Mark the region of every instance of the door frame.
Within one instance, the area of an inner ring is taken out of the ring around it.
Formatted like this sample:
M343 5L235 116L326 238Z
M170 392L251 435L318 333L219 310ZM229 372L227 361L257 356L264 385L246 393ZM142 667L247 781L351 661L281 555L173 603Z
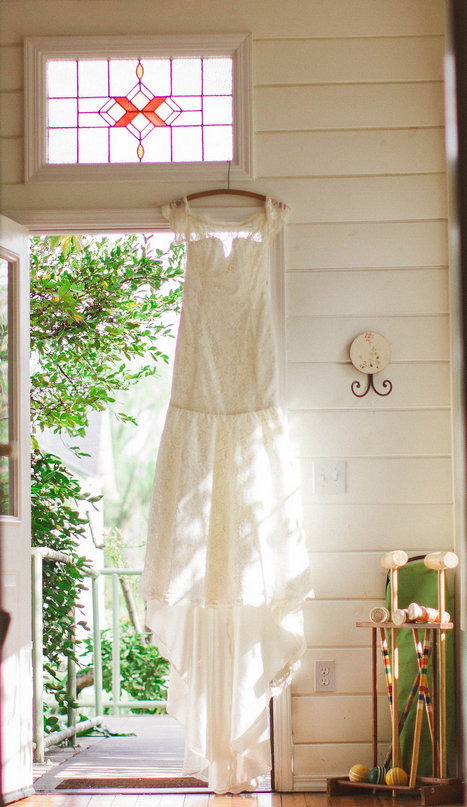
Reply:
M4 803L8 803L33 793L32 756L32 692L30 574L30 441L29 408L29 278L28 231L16 221L1 215L0 220L0 235L1 257L13 267L8 282L8 338L9 382L13 395L9 416L13 428L8 440L13 455L12 472L14 477L13 508L0 518L1 542L1 599L3 628L8 614L10 618L1 651L1 720L2 732L1 765L1 789Z
M171 230L158 207L151 209L85 209L51 210L27 209L6 211L7 216L25 227L30 235L41 234L80 234L157 232ZM273 742L274 750L274 786L276 792L291 792L294 788L292 742L292 701L291 686L287 685L274 699ZM279 360L279 385L281 402L285 406L286 374L285 298L285 230L281 230L271 244L271 292ZM229 207L222 207L222 212L232 220L241 219L256 211L257 207ZM209 214L220 209L204 207L199 209Z

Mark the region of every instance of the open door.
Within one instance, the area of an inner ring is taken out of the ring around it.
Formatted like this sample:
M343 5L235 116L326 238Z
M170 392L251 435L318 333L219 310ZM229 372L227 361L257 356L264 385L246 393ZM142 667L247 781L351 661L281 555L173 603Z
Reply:
M0 524L1 538L1 617L0 624L2 644L1 679L1 783L4 802L9 802L32 792L32 703L30 571L31 567L30 508L29 373L29 276L27 231L18 224L1 216L0 221L0 486L1 508Z

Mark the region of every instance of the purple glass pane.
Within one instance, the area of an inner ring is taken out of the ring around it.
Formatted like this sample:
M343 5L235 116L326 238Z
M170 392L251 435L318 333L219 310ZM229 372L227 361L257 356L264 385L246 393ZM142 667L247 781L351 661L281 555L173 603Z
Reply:
M60 98L67 97L76 97L77 91L77 61L49 61L47 64L47 93L48 97L56 97Z
M63 99L57 100L49 99L48 104L48 125L52 128L76 128L77 124L77 117L76 100L72 99Z
M209 96L203 98L203 120L204 124L232 124L232 98L228 96Z
M147 87L157 96L170 95L171 88L170 81L170 59L142 59L141 62L144 72L142 80Z
M107 129L108 125L102 116L97 113L80 113L78 117L79 125L80 128L103 128Z
M48 133L48 151L47 162L55 164L77 163L77 131L74 129L51 129Z
M195 162L202 161L202 127L181 127L179 128L173 127L172 132L173 154L173 161L178 162Z
M172 125L175 126L200 126L202 122L202 117L200 111L185 111L180 114L174 121Z
M125 96L133 86L137 83L136 70L138 63L138 59L118 60L111 59L109 62L110 87L109 92L111 96Z
M100 163L107 162L108 152L108 134L107 129L81 129L78 134L79 158L79 163Z
M180 106L182 110L191 111L189 110L201 111L202 99L200 95L196 95L194 96L172 96L175 102Z
M93 61L79 60L78 67L79 96L105 96L108 91L108 67L107 60L99 60Z
M110 128L110 163L131 163L140 162L137 153L138 141L124 128Z
M204 159L207 161L223 161L232 160L233 152L232 126L206 126L204 129Z
M172 59L172 95L201 95L201 59Z
M98 112L102 107L108 100L108 96L107 94L104 96L97 96L93 98L78 98L78 110L80 113L93 112Z
M152 131L150 135L144 140L143 144L145 152L143 157L142 162L171 162L171 131L170 127L158 127Z
M232 92L232 58L203 58L203 88L204 94L213 95L230 95Z

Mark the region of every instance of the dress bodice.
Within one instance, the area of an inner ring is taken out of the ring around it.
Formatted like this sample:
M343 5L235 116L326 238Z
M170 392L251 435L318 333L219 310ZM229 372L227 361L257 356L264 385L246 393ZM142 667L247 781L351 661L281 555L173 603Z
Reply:
M178 243L186 243L187 259L182 315L178 337L171 403L178 407L202 412L234 414L265 409L278 404L277 363L270 308L269 279L269 246L271 237L280 229L286 210L268 198L263 208L244 221L236 224L215 221L190 209L187 199L162 208L173 227Z

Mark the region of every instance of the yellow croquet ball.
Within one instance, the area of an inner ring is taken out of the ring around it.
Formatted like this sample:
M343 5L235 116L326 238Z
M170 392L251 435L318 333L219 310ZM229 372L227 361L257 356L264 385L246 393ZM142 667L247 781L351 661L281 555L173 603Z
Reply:
M387 785L406 785L408 781L408 775L402 768L398 767L394 767L389 770L386 775L385 781Z
M351 782L368 781L369 769L366 765L362 764L357 764L352 766L349 772L349 779Z

